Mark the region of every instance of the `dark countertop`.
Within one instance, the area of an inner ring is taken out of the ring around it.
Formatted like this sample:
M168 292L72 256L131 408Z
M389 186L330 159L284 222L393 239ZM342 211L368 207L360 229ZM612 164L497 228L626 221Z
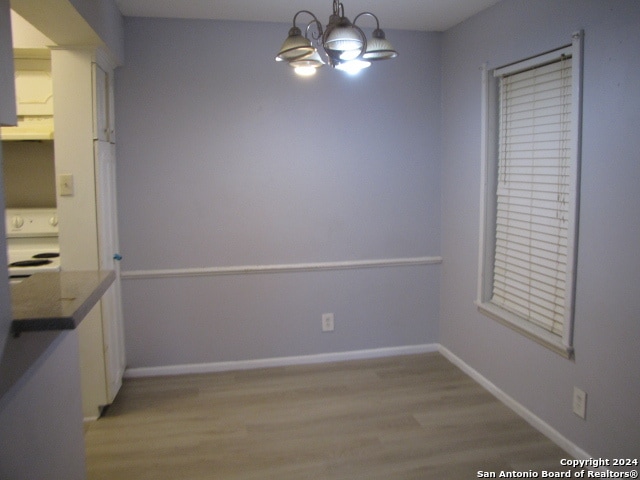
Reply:
M33 275L22 282L11 286L11 295L13 319L11 326L11 330L14 336L26 331L63 330L75 329L107 290L115 278L115 271L64 271L60 272L44 272Z

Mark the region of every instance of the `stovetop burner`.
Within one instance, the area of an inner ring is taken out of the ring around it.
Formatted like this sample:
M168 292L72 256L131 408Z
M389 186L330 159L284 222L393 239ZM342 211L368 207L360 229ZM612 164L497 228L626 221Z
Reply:
M8 272L11 283L17 283L17 279L23 279L37 273L61 271L61 262L59 256L58 225L56 208L50 208L38 209L25 208L21 209L5 209L5 224Z
M33 259L46 259L59 258L60 254L56 252L47 252L43 253L39 253L32 256Z
M27 260L17 261L9 264L9 267L35 267L47 265L52 263L52 261L47 259L31 259Z

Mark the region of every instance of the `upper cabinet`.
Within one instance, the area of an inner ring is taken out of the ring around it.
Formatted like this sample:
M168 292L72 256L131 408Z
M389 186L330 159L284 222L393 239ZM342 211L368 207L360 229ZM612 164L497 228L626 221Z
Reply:
M53 138L54 126L53 116L54 112L53 89L50 54L48 50L38 49L14 49L14 56L15 74L14 78L15 92L15 105L17 116L17 127L2 127L2 140L49 140Z
M94 134L94 139L111 143L115 143L115 122L113 92L113 71L104 68L97 63L93 63L93 69L92 73L94 85L93 91L94 93L94 126L93 130Z
M52 117L54 113L53 108L53 89L51 73L51 64L49 58L41 58L35 57L36 53L33 53L34 57L26 57L26 53L21 53L16 49L15 66L16 108L18 117Z

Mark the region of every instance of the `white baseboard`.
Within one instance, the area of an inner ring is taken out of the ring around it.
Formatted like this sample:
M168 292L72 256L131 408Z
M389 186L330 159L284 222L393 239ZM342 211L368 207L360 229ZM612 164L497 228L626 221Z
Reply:
M572 457L578 459L588 459L593 457L580 448L495 385L445 347L439 344L423 344L416 345L310 355L207 363L134 368L128 369L124 373L125 378L133 378L207 373L275 367L335 362L435 352L439 352L445 357L522 418L565 451Z
M375 358L425 353L438 351L439 344L423 344L419 345L404 346L352 351L300 356L270 358L251 360L232 361L192 364L173 365L153 367L144 367L127 369L124 374L125 378L131 378L220 372L236 370L243 370L285 366L313 364Z
M477 371L471 367L445 347L439 344L439 352L445 357L469 376L532 426L560 447L572 457L578 459L588 459L593 457L580 448L521 404L500 389Z

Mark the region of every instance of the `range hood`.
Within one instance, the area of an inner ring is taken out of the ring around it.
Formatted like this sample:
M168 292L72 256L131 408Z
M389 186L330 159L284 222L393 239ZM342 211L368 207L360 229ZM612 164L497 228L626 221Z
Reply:
M53 116L27 116L23 117L18 117L18 126L0 127L0 139L3 141L16 141L39 140L53 140L54 136L54 131Z

